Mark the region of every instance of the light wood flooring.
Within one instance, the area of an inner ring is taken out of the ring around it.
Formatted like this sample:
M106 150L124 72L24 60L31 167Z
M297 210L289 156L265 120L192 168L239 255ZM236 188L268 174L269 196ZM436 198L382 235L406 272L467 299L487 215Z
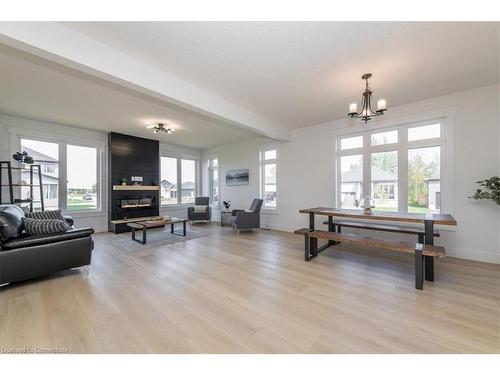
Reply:
M78 353L407 353L500 353L500 266L449 258L436 260L436 279L434 283L425 282L423 292L414 289L412 256L387 254L371 250L355 249L342 245L324 251L319 257L308 263L303 261L303 238L289 233L262 230L238 235L228 227L222 228L215 224L188 226L188 231L198 232L202 237L161 247L131 250L116 245L115 235L109 233L97 234L90 273L80 270L72 270L41 279L5 287L0 290L0 351L15 348L57 348Z

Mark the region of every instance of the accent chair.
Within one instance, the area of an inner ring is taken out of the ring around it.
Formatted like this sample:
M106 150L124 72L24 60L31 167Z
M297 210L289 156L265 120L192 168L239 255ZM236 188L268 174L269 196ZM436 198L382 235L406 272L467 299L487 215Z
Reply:
M248 211L236 209L232 211L232 224L233 230L237 230L239 234L239 230L249 230L256 229L260 228L260 211L263 203L263 199L254 199Z

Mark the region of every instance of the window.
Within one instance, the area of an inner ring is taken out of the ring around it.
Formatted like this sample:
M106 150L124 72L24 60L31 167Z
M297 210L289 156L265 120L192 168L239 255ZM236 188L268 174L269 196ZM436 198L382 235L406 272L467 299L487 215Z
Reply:
M219 191L219 168L218 159L209 159L209 185L211 204L215 207L219 207L220 202Z
M441 205L440 163L440 146L411 149L408 150L408 212L439 212Z
M168 157L161 157L161 182L160 187L161 205L178 204L177 193L177 159Z
M181 164L181 179L182 183L181 188L181 203L185 204L189 203L193 203L196 195L196 190L195 167L196 163L194 160L190 160L182 159Z
M398 162L397 151L385 151L387 152L371 153L371 179L372 187L371 191L375 206L378 210L389 211L398 211L397 183L398 179Z
M67 210L81 210L98 209L97 171L97 148L69 145L67 145Z
M341 181L341 208L359 208L360 200L363 190L363 155L357 155L342 156L340 159Z
M166 157L160 157L160 171L161 178L160 189L161 203L162 205L185 204L194 203L194 199L197 191L196 186L196 162L195 160Z
M264 207L273 209L277 208L277 149L261 151L260 156L261 195L261 197L264 201Z
M62 141L58 142L53 142L22 138L20 139L21 149L33 157L35 164L41 165L41 172L44 206L46 210L60 209L74 212L92 210L100 210L100 191L98 175L100 159L98 148L66 143ZM35 185L33 193L35 211L41 209L39 188ZM30 177L29 169L21 171L21 180L29 185ZM21 189L22 198L27 199L30 195L29 186L23 187ZM33 184L38 184L38 175L35 169Z
M41 165L42 189L44 196L44 205L45 209L57 209L60 207L59 203L59 144L55 143L29 139L21 138L21 151L25 151L34 158L34 163ZM33 206L35 210L41 209L40 194L39 186L37 186L39 177L36 168L33 177L33 182L35 185L33 192L33 198L34 202ZM30 184L30 172L28 168L21 171L21 183ZM21 189L22 200L30 197L30 190L29 186L23 187Z
M444 144L442 124L438 122L417 125L404 126L384 131L367 132L362 135L339 137L337 141L337 168L338 172L337 181L337 205L343 208L359 208L359 204L363 197L369 195L374 201L375 206L374 210L428 213L439 213L442 206L442 155Z

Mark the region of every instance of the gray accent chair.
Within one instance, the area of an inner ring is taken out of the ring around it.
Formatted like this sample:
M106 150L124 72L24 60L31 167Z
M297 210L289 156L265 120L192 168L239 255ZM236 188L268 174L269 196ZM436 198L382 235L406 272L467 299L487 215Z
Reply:
M188 220L193 221L210 221L212 212L211 211L211 207L209 207L209 197L196 197L195 200L194 205L205 206L206 206L206 210L202 212L196 212L194 211L194 207L188 207Z
M260 228L260 211L263 203L263 199L254 199L248 211L242 210L237 209L232 211L232 224L233 230L237 230L238 232L241 230L249 230L256 229Z

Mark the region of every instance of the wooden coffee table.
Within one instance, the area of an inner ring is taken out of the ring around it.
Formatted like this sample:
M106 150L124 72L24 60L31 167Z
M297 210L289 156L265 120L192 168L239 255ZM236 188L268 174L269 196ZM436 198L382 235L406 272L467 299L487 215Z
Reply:
M131 228L132 232L132 239L142 244L146 244L147 238L147 230L151 228L155 228L162 227L169 224L171 225L171 233L177 235L182 236L186 236L186 225L187 219L173 218L168 219L144 221L127 223L127 226ZM173 225L177 223L182 223L183 226L182 231L175 231ZM136 230L142 230L142 241L137 239L136 238Z

